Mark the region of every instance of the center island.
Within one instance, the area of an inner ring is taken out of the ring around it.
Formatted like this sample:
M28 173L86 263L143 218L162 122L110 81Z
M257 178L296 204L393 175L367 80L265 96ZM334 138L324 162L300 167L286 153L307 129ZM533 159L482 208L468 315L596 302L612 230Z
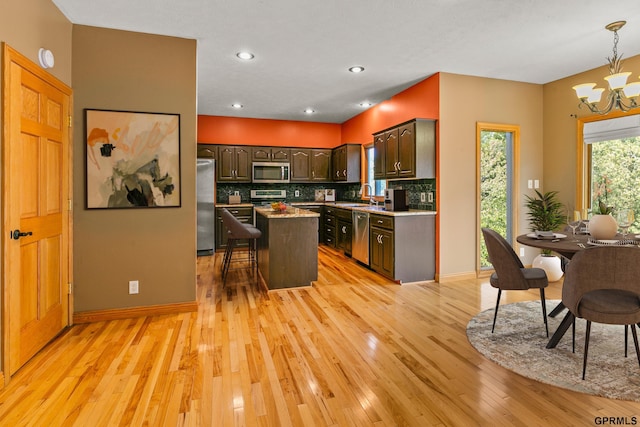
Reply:
M269 290L309 286L318 279L318 240L319 214L309 210L290 207L283 211L275 211L269 207L256 207L256 226L262 233L257 243L258 258L259 262L258 268L261 276Z

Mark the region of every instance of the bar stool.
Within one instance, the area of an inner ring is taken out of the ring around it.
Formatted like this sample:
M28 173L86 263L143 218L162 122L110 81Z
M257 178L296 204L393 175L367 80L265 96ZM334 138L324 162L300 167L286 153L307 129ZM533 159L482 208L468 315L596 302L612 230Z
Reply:
M223 289L226 284L226 280L231 262L240 262L247 261L252 272L255 275L256 285L258 280L258 262L257 241L261 236L261 231L254 227L241 222L235 217L224 207L221 212L223 223L227 230L227 244L223 259L222 267ZM247 257L233 259L233 252L237 241L248 240L248 253Z

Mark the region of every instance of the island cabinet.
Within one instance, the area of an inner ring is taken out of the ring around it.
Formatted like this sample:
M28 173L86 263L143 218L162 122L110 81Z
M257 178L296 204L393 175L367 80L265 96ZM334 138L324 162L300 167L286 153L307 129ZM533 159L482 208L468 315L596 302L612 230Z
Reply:
M332 156L332 175L333 181L360 183L361 149L361 144L345 144L333 149Z
M344 252L344 255L351 256L352 252L352 211L347 209L335 209L336 225L336 237L337 235L336 247Z
M435 215L414 215L392 216L370 214L370 267L375 271L393 280L403 283L431 280L435 278Z
M294 182L322 182L331 181L331 174L330 170L331 162L332 150L328 149L315 149L295 148L291 150L291 169L290 180Z
M289 162L290 160L291 151L289 148L271 147L251 147L251 155L252 161L259 162Z
M245 146L219 146L216 167L218 182L251 182L251 157L250 148Z
M216 225L215 234L215 240L216 250L224 249L227 245L227 234L228 230L224 225L221 214L223 207L216 207L216 216L215 221ZM225 208L234 216L239 219L242 223L251 224L253 223L253 207L249 206L235 207L230 206ZM238 247L244 247L248 246L248 241L238 241L236 245Z
M379 179L398 179L409 178L416 179L435 178L436 169L435 154L435 143L436 137L434 120L420 119L415 119L410 121L379 132L374 134L374 178Z
M274 212L270 209L262 208L256 208L256 226L262 233L257 243L258 249L258 269L263 280L269 290L295 287L310 286L318 277L318 255L317 234L319 214L303 209L288 209L284 212Z
M323 206L320 204L313 204L309 205L301 204L294 204L295 209L296 208L308 210L316 213L319 215L318 228L318 244L323 242Z

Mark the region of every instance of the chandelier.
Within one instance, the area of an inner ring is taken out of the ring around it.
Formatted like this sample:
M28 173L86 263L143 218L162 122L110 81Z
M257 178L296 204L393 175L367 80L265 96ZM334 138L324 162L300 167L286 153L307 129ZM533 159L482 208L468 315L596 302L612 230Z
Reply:
M614 33L613 57L607 59L609 63L609 71L610 75L603 78L609 83L609 92L607 95L607 103L605 108L599 109L597 106L600 102L604 88L596 88L596 83L590 83L580 84L573 87L580 101L579 107L586 105L592 113L606 114L616 108L624 112L639 107L637 103L637 98L640 94L640 81L627 84L627 79L631 72L622 72L621 61L622 55L618 56L617 49L617 45L619 37L617 31L625 25L627 21L617 21L607 25L605 28Z

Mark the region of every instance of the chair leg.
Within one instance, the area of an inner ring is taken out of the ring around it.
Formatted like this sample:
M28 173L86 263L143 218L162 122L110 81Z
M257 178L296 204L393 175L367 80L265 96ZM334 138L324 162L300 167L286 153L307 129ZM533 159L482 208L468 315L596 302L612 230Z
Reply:
M549 333L547 319L546 308L546 304L545 293L544 288L540 288L540 293L542 309L544 322L545 326L546 334L547 339L549 337Z
M582 380L586 379L585 378L587 361L588 353L589 341L591 326L591 321L587 320L586 326L585 341L584 356L583 363L583 367Z
M629 325L624 325L625 331L625 358L629 357L628 356L628 329Z
M636 353L638 359L639 365L640 367L640 349L638 343L638 338L634 323L633 325L632 323L631 327Z
M223 288L225 287L226 283L227 276L229 268L233 254L233 249L235 245L235 239L228 239L227 246L229 250L229 252L228 256L226 260L226 263L223 269Z
M498 292L496 305L495 309L493 323L492 328L492 332L493 334L494 330L496 322L501 295L502 290L498 288Z
M572 327L572 352L575 353L575 317L573 318Z

